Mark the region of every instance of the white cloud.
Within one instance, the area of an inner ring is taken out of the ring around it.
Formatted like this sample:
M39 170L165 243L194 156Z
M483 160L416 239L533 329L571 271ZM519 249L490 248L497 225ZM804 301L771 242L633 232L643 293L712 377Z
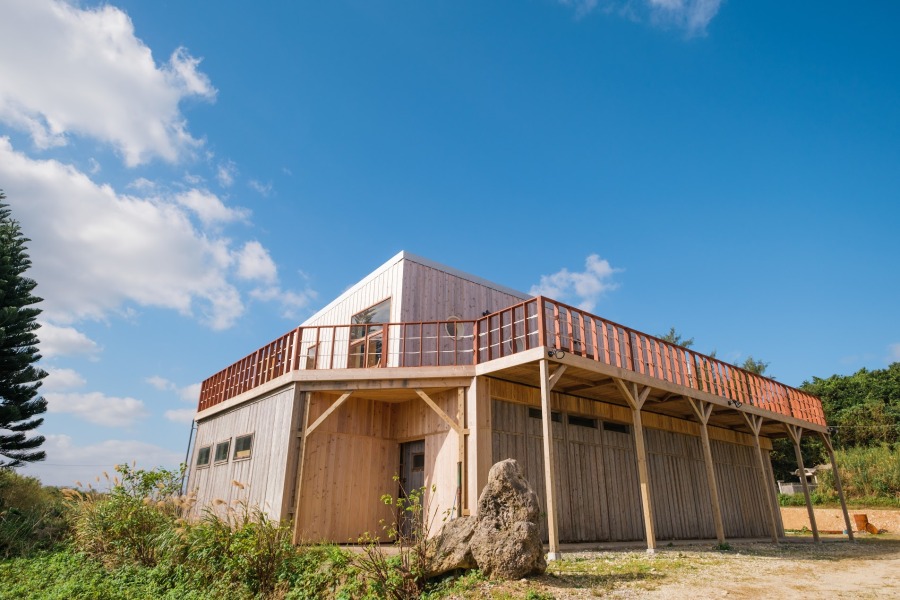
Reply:
M900 361L900 343L889 344L888 349L889 353L888 356L888 360L891 362Z
M301 292L288 291L284 290L277 286L255 289L250 292L250 296L255 299L265 302L277 302L281 307L281 316L290 319L296 319L300 311L308 306L312 299L316 298L316 293L311 290L305 290Z
M79 331L72 327L57 326L43 321L37 333L40 342L39 346L42 357L46 359L57 356L82 355L96 355L100 349L98 344Z
M272 190L272 182L264 184L256 180L250 180L248 183L249 187L256 191L261 195L265 197L269 196Z
M196 383L181 387L169 380L159 376L152 376L145 379L145 381L155 388L161 391L172 391L176 392L181 400L187 402L198 402L202 383Z
M235 175L237 171L236 165L231 161L219 165L217 171L216 177L219 183L223 187L229 187L233 185Z
M180 388L179 391L179 396L183 401L197 403L199 400L202 383L196 383Z
M581 272L571 272L565 268L550 275L542 275L539 284L532 286L529 293L533 295L543 295L561 301L569 301L574 297L578 307L587 311L593 310L598 299L607 292L617 288L618 284L611 280L614 274L622 269L613 268L606 259L601 259L596 253L587 257L585 263L585 270Z
M209 225L217 223L225 223L243 219L250 214L246 209L226 207L216 195L206 190L192 189L176 195L174 199L177 203L195 213L204 225Z
M112 427L128 427L144 417L148 416L142 401L128 397L123 398L108 396L100 392L90 392L88 393L50 393L43 395L48 403L48 412L53 413L67 413L94 424Z
M109 440L86 446L75 445L69 435L46 434L46 439L41 449L47 452L46 461L29 464L22 468L23 474L38 477L45 485L74 486L77 480L85 486L90 483L97 487L96 477L106 471L112 478L115 465L137 461L137 468L150 469L160 467L175 469L184 459L184 454L151 444L134 440ZM105 489L106 479L100 478L104 482L99 489Z
M42 380L41 392L45 394L52 392L61 392L79 388L85 385L86 381L79 373L72 369L64 368L46 368L48 376Z
M0 4L0 55L16 59L0 61L0 120L29 133L37 146L43 148L64 145L68 134L87 135L111 144L120 150L129 166L139 165L155 155L172 162L201 143L189 134L178 104L183 98L192 96L212 100L216 93L206 76L197 70L199 61L179 47L166 64L158 67L149 48L135 36L132 22L123 11L108 5L86 10L58 0L7 0Z
M145 379L145 381L155 388L161 391L168 391L176 389L177 386L172 382L162 377L158 376L152 376Z
M165 411L164 416L167 420L177 423L192 423L196 414L196 409L178 409Z
M7 200L31 241L29 247L33 265L30 275L37 281L45 318L58 323L65 323L84 318L104 318L107 312L121 310L126 303L174 309L190 316L198 308L203 321L215 329L227 329L244 310L238 290L228 280L232 259L229 240L213 238L195 229L184 209L177 204L159 199L144 199L118 194L109 186L96 184L84 174L55 160L36 161L14 151L8 138L0 138L0 181L4 182Z
M248 280L255 280L270 283L277 280L277 269L275 264L268 252L258 241L251 241L246 243L236 256L237 262L237 273L240 278Z
M648 21L657 27L682 29L689 35L703 35L708 25L718 12L723 0L558 0L561 4L572 7L580 17L598 9L608 13L615 13L639 22Z

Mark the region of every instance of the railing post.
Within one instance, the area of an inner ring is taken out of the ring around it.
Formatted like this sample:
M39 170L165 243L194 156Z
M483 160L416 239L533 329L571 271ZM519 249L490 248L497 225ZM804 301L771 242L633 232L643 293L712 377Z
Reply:
M479 325L483 317L480 319L476 319L473 324L473 365L479 364Z
M537 303L538 312L537 310L538 324L538 338L539 346L546 347L546 335L545 312L545 298L542 296L538 296Z

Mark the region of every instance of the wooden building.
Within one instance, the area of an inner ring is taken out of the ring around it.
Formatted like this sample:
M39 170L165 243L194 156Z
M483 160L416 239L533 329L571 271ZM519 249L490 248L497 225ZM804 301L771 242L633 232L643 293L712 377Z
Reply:
M831 447L820 401L809 394L544 297L532 297L402 251L295 329L207 379L202 387L187 487L198 494L198 507L242 497L264 509L274 519L293 519L296 541L355 542L362 533L380 534L379 520L395 518L379 497L398 493L397 475L407 489L428 485L430 506L457 516L473 510L493 462L515 457L539 495L545 516L542 526L553 559L561 542L645 540L650 550L662 539L778 538L783 535L769 456L772 437L791 436L797 447L804 432L820 435Z

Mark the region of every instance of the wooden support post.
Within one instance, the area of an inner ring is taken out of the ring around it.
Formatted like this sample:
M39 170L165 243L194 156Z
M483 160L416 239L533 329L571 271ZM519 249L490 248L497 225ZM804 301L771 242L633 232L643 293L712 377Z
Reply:
M779 537L779 529L777 517L777 513L780 509L777 502L777 498L775 494L774 483L767 475L767 471L763 451L760 443L759 436L764 419L762 416L750 414L742 411L741 414L744 418L754 437L755 445L757 452L758 463L760 470L760 477L761 483L768 507L768 511L770 518L770 526L771 536L774 543L778 543Z
M625 381L613 377L613 380L632 409L635 441L643 516L647 541L647 553L654 553L656 546L655 530L649 478L642 424L641 409L649 394L651 387L645 387L641 390L637 384L632 384L630 390Z
M468 390L466 411L469 433L467 451L468 472L469 478L467 488L468 496L467 505L471 512L477 505L478 497L486 484L489 471L493 461L492 450L492 430L490 386L490 379L479 375L473 381Z
M459 387L457 390L457 421L460 425L461 429L457 431L458 461L458 479L457 516L463 516L464 509L468 507L467 502L466 488L468 479L467 475L466 450L466 443L468 438L467 431L467 424L465 412L465 388Z
M546 497L546 508L548 523L548 529L549 545L548 560L556 560L560 558L557 519L557 510L555 496L555 473L554 444L552 426L552 417L550 397L551 391L551 377L549 371L549 363L548 359L542 359L539 366L540 370L542 418L543 453L544 462Z
M842 487L832 443L829 435L823 432L820 435L828 453L832 467L832 471L835 483L835 487L839 497L844 518L847 533L849 541L855 541L850 519L843 492Z
M798 469L807 506L808 514L815 543L820 543L819 535L805 473L805 467L803 462L800 444L802 437L803 431L802 427L785 423L784 426L793 442L794 446L795 454L798 465Z
M306 461L308 428L312 394L304 391L305 403L301 403L303 406L303 423L300 435L301 435L300 452L296 483L296 493L294 511L294 529L292 539L294 545L301 543L301 530L302 520L301 515L302 491L304 472L304 466Z
M714 405L694 398L685 397L701 423L701 437L708 482L708 486L712 509L717 541L721 544L725 542L725 535L714 465L712 455L708 432L708 422Z

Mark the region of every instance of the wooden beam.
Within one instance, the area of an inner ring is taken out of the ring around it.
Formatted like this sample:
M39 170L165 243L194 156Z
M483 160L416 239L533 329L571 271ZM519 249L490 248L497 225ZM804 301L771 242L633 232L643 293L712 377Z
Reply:
M307 429L305 433L307 436L311 434L334 412L354 393L351 391L341 395L337 401L333 404L311 425Z
M785 424L785 429L793 442L802 486L806 502L814 540L815 543L820 543L819 535L805 473L805 469L800 446L800 442L802 438L803 428L789 424Z
M457 421L460 425L461 429L457 430L458 462L458 503L457 516L463 516L463 512L467 506L467 497L466 493L468 478L468 471L466 459L466 445L468 437L465 410L465 388L459 387L457 390Z
M550 400L551 388L548 360L542 359L539 366L540 370L542 418L542 434L546 497L546 505L549 545L548 560L556 560L560 558L557 518L557 511L555 495L555 473L554 444L552 426L551 404Z
M301 514L301 504L304 469L307 445L307 436L311 403L311 393L307 392L301 392L306 399L305 403L301 402L304 412L301 433L301 445L296 485L296 494L294 510L294 519L293 544L299 544L301 541L301 527L302 523Z
M415 389L416 394L425 401L438 416L443 420L458 434L460 433L461 426L452 420L422 389Z
M549 376L549 390L552 390L565 372L568 367L564 364L560 364L557 368L552 375Z
M655 530L648 468L646 454L641 413L641 408L646 400L651 388L646 386L642 391L637 384L632 384L631 388L622 379L613 379L632 409L635 447L636 451L642 508L647 544L647 553L655 552L656 545Z
M779 536L779 529L777 517L777 511L780 511L777 500L773 483L767 475L767 470L765 467L765 461L759 438L762 425L764 420L762 416L749 414L741 411L741 414L745 420L753 435L757 454L758 464L760 471L760 479L767 506L770 519L770 531L773 542L778 544Z
M708 483L708 487L712 509L717 540L721 544L725 542L725 535L720 502L708 431L708 421L714 405L689 397L685 397L701 424L700 430Z
M835 488L838 493L849 541L855 541L850 519L842 487L832 443L829 435L823 433L819 433L822 439L828 453L832 467L832 471L835 483Z

